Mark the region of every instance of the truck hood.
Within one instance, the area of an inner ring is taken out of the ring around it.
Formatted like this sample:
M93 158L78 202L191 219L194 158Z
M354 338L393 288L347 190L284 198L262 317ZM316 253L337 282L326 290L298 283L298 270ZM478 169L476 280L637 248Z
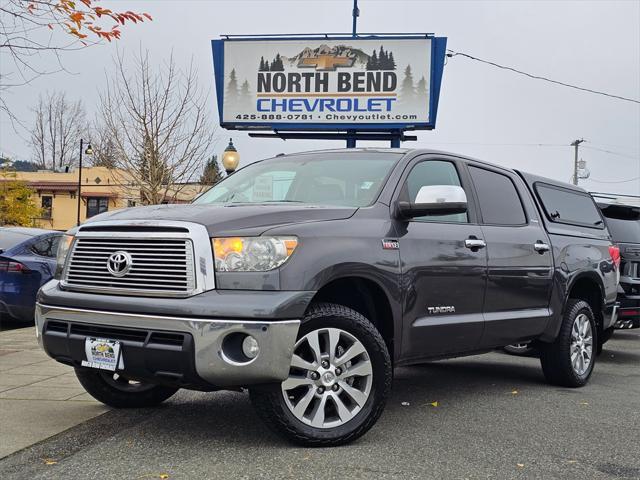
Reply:
M260 234L271 228L291 224L346 219L350 217L356 212L357 208L347 207L321 206L278 203L280 204L243 204L221 205L159 205L124 209L104 213L91 218L85 224L107 221L129 221L134 224L141 221L148 220L160 221L164 220L193 222L204 225L212 236L216 235L225 236L237 234Z

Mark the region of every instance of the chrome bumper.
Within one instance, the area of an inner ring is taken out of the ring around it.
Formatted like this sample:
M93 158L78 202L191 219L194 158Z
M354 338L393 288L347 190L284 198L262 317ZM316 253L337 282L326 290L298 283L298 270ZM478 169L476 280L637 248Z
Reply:
M40 344L50 356L43 338L45 324L50 320L72 324L92 325L98 327L114 327L185 333L193 337L195 369L199 377L212 386L217 387L243 386L257 384L280 382L288 376L293 349L301 320L264 321L207 319L124 313L51 306L38 303L36 307L36 335ZM252 336L258 341L259 353L255 358L247 361L233 361L224 351L223 342L229 335L236 332ZM125 373L127 371L125 354Z

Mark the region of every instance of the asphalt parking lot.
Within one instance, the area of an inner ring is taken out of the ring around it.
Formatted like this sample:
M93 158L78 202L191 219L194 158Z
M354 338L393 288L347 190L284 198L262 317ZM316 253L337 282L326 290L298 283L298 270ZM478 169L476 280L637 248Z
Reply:
M640 478L640 330L618 332L607 345L589 385L581 389L556 388L545 384L536 358L514 358L497 352L396 370L393 395L382 418L370 433L352 445L331 449L305 449L292 446L269 432L253 413L247 393L224 392L208 394L183 391L156 410L112 411L0 460L0 479L100 478L139 479L164 478L306 478L312 479L377 478L559 478L563 479Z

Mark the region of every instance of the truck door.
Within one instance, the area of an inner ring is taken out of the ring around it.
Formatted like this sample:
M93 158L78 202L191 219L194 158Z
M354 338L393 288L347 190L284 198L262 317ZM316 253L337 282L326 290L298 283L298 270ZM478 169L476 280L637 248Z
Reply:
M454 159L438 158L419 158L408 167L401 181L398 199L413 202L421 187L433 185L455 185L464 187L467 197L469 209L466 213L442 216L425 216L397 222L398 237L402 267L403 317L403 327L402 356L408 360L473 349L479 344L483 329L482 309L486 279L486 251L483 247L482 231L476 221L474 198L470 191L470 181L463 164Z
M550 315L549 306L552 285L553 263L549 240L540 220L524 183L515 173L478 164L469 164L468 168L478 199L482 232L487 245L488 267L488 278L484 304L485 328L481 343L483 347L501 346L521 340L526 340L538 335L544 330Z

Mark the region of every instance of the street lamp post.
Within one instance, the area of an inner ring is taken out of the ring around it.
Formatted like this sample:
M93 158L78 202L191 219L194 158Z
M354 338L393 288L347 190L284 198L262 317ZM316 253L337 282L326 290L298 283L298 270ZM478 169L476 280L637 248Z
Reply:
M80 223L81 198L82 169L83 149L84 144L83 143L83 139L80 139L80 148L79 167L78 180L77 203L77 224L79 227ZM84 153L88 155L92 155L93 151L90 143L89 143Z
M222 160L223 165L227 174L227 175L231 175L237 168L239 163L240 158L239 154L234 146L231 137L228 145L225 149L223 153Z

